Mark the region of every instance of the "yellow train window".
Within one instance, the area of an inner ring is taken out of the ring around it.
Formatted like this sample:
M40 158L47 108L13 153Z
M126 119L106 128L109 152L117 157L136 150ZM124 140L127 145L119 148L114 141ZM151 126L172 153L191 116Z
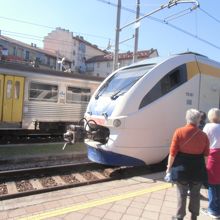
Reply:
M19 99L20 93L20 82L18 81L15 82L14 95L14 99Z
M7 99L13 98L12 97L12 80L8 80L7 83L7 94L6 92L7 96L6 94Z

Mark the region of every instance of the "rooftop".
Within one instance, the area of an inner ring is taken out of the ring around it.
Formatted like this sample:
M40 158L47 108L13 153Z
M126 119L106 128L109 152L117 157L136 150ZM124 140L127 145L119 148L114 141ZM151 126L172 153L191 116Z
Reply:
M27 49L33 50L37 52L43 53L53 57L56 57L56 54L43 49L37 47L36 44L32 44L30 45L14 39L6 36L0 35L0 40L6 41L12 43L13 43L22 47L29 48Z
M112 61L113 59L113 53L109 53L105 55L101 55L93 57L92 58L87 60L87 63L98 62ZM152 48L153 49L148 50L144 50L140 51L137 52L137 55L139 59L144 58L149 58L152 53L156 52L158 54L157 50ZM133 58L133 52L127 51L129 52L124 53L120 53L119 56L119 60L128 60Z
M38 48L35 43L34 45L33 43L30 45L20 41L14 39L3 35L0 35L0 40L1 40L12 43L13 44L17 45L21 47L27 48L34 51L44 54L45 54L56 59L57 58L57 54L41 48ZM67 62L72 62L69 59L65 58L66 63Z

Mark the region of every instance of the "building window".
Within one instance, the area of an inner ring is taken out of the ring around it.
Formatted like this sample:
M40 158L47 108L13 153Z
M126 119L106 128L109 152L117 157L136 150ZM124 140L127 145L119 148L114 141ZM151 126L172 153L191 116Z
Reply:
M47 65L50 65L50 57L47 57Z
M13 55L16 56L17 54L16 47L13 47Z
M17 50L17 56L21 58L22 58L22 50L23 49L19 48Z
M110 62L107 62L107 68L111 67L110 66Z
M86 47L84 43L79 43L79 51L83 52L84 54L86 51Z
M29 86L29 100L34 101L42 101L53 102L57 102L58 100L58 85L45 84L36 82L31 82Z
M139 109L151 103L165 95L178 87L187 81L187 76L186 65L183 65L175 69L167 74L150 90L145 96L142 100L140 105L139 108Z
M25 54L25 60L29 60L30 56L30 52L28 51L26 51Z
M100 64L101 63L97 62L97 68L100 68Z
M54 67L55 69L56 65L56 59L53 58L52 61L52 67Z
M67 87L67 91L66 102L68 103L83 102L87 102L85 103L89 102L91 94L91 90L88 88L71 87Z
M90 63L86 65L86 71L89 72L94 72L94 63Z

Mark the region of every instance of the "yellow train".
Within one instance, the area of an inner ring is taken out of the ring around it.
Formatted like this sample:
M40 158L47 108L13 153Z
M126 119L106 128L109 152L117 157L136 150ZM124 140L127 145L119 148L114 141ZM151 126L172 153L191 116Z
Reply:
M90 97L101 82L103 78L79 74L68 73L56 71L39 69L19 64L0 62L0 129L30 129L49 130L64 129L67 124L79 121L84 115Z

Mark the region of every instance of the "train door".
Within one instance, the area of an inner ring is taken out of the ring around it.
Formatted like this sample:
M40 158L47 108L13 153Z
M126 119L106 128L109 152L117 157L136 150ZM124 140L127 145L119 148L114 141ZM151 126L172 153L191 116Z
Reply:
M21 122L22 120L22 109L23 105L24 85L24 78L22 77L10 76L6 75L4 79L3 101L3 106L2 121L5 122Z
M13 99L12 116L12 121L15 122L21 122L22 120L23 101L24 91L24 78L22 77L14 77L14 90Z
M2 109L3 103L3 92L4 80L4 76L2 75L0 75L0 121L2 121L2 110L3 108Z

